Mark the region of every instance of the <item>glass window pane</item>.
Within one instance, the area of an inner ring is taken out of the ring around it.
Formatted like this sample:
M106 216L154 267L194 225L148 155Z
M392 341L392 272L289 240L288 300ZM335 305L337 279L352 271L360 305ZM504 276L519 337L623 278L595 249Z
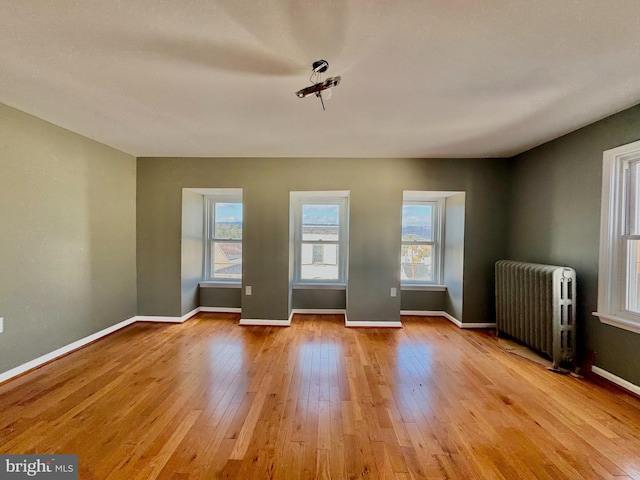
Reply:
M627 235L640 235L640 162L637 161L629 163L627 173L628 179L626 183L626 200L627 218L626 216L627 224L625 230Z
M301 245L301 280L339 280L339 269L338 262L339 246L336 244L315 244L307 243Z
M636 313L640 314L640 253L640 240L627 240L627 310Z
M402 241L433 241L433 205L425 204L418 205L404 204L402 214Z
M242 279L242 243L238 242L221 242L211 241L211 248L212 255L211 264L211 278L218 279Z
M242 203L217 203L215 204L214 221L215 219L214 229L214 237L217 239L231 239L238 240L242 238Z
M322 205L304 204L302 207L302 241L314 241L318 240L331 241L339 241L339 205Z
M401 281L428 282L433 282L433 264L432 245L403 245L401 251Z

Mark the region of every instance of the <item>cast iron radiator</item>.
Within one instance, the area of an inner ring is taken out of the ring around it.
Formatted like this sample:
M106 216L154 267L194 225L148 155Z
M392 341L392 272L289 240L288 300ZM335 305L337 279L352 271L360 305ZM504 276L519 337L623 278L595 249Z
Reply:
M576 276L574 268L537 264L505 260L501 260L495 264L496 324L498 334L505 334L552 358L554 367L558 368L562 364L575 363L575 312Z

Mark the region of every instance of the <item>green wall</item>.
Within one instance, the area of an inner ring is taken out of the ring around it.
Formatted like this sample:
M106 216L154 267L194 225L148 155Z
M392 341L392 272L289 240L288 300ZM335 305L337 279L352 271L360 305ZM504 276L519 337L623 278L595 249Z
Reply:
M279 182L294 180L291 175L281 176L271 160L246 161L241 159L239 167L243 182L243 285L252 286L252 295L248 296L242 290L242 319L259 319L286 320L289 316L289 215L289 190ZM235 175L233 171L225 172L221 169L217 172L205 167L206 159L203 164L204 175Z
M289 191L350 190L350 244L347 301L347 316L352 321L399 320L400 297L390 297L390 287L399 287L399 267L402 190L441 190L466 192L464 306L463 322L480 323L493 318L493 264L506 255L507 240L505 236L507 217L504 207L508 199L510 166L508 160L462 159L418 160L414 159L280 159L139 158L137 183L138 247L138 306L140 315L181 316L181 221L183 188L242 188L245 218L243 248L244 285L252 285L252 296L242 295L242 318L281 320L287 319L292 307L289 292Z
M431 291L409 290L401 290L401 310L406 311L446 311L446 303L447 291Z
M464 292L465 244L470 239L465 238L466 193L460 193L446 199L445 237L444 282L447 287L444 310L455 318L461 321L464 317L463 312L465 300ZM485 280L492 288L491 294L494 295L494 279L493 275ZM495 314L483 320L476 323L493 323L495 319ZM469 248L473 249L477 247L473 241L469 241ZM469 284L470 289L477 288Z
M184 189L182 197L182 214L181 273L181 315L185 315L200 306L200 299L198 286L203 277L203 267L204 245L203 237L204 227L204 195Z
M4 105L0 104L0 300L0 316L5 318L4 333L0 334L0 373L6 371L136 315L136 219L135 198L136 160L130 156Z
M640 139L640 105L603 120L520 155L514 158L513 195L511 205L509 255L510 259L571 266L577 270L577 318L581 351L588 349L597 352L595 365L640 386L640 335L601 323L592 313L597 310L597 293L603 151Z
M241 300L241 288L215 288L207 287L205 288L200 288L199 291L200 306L208 307L229 308L241 308L242 301Z
M335 309L343 310L346 309L346 291L333 289L293 289L291 303L293 309L326 309L330 310Z

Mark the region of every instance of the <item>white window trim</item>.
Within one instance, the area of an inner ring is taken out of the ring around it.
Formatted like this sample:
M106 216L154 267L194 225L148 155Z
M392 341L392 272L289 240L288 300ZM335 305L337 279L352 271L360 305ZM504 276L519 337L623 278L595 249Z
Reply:
M291 234L293 253L293 271L292 288L297 289L318 287L326 289L337 286L345 288L347 283L348 263L349 208L349 191L290 191L291 209ZM302 204L335 204L340 205L340 238L338 242L339 262L339 278L335 281L323 279L313 280L300 278L301 272L301 251L298 247L302 242Z
M603 173L599 265L598 296L598 311L593 313L603 323L640 334L640 315L630 312L626 308L626 263L624 259L626 252L623 236L625 227L624 187L624 168L629 162L640 159L640 141L608 150L603 153Z
M203 264L204 280L199 284L206 288L222 287L226 285L233 287L240 286L243 279L215 278L210 276L211 266L211 241L213 238L213 225L211 220L213 204L218 203L243 203L242 196L242 189L232 188L224 189L207 189L207 193L204 197L204 255ZM237 244L238 240L229 240ZM242 238L239 242L242 243Z
M437 287L443 286L444 270L444 244L445 206L446 196L444 192L418 191L403 191L403 205L408 204L433 204L436 206L434 226L434 240L430 242L417 242L421 244L428 244L433 245L433 249L438 260L434 263L433 281L429 282L425 282L401 280L401 290L410 290L412 286L419 290L421 286L429 289L440 290ZM401 245L416 242L405 242L401 240Z

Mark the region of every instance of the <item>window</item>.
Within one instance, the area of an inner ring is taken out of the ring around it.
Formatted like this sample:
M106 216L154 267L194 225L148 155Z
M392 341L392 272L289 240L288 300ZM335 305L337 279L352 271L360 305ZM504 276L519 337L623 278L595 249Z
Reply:
M443 215L443 199L434 197L427 192L412 192L406 191L404 194L402 210L401 268L401 285L426 285L441 284L442 258L442 243L441 238Z
M239 283L242 278L242 247L243 209L241 191L238 192L234 189L218 195L206 196L205 201L206 231L205 264L206 280L228 283Z
M348 192L291 192L291 203L293 240L294 284L332 284L345 285L348 248Z
M605 323L640 333L640 142L636 142L604 152L603 159L603 176L598 296L598 310L595 314Z
M626 220L624 232L622 236L623 240L623 247L626 251L626 269L625 302L626 310L640 316L640 296L639 292L640 282L638 281L640 274L640 250L638 247L640 240L640 155L632 160L626 160L625 171L626 180L624 183L624 206Z

